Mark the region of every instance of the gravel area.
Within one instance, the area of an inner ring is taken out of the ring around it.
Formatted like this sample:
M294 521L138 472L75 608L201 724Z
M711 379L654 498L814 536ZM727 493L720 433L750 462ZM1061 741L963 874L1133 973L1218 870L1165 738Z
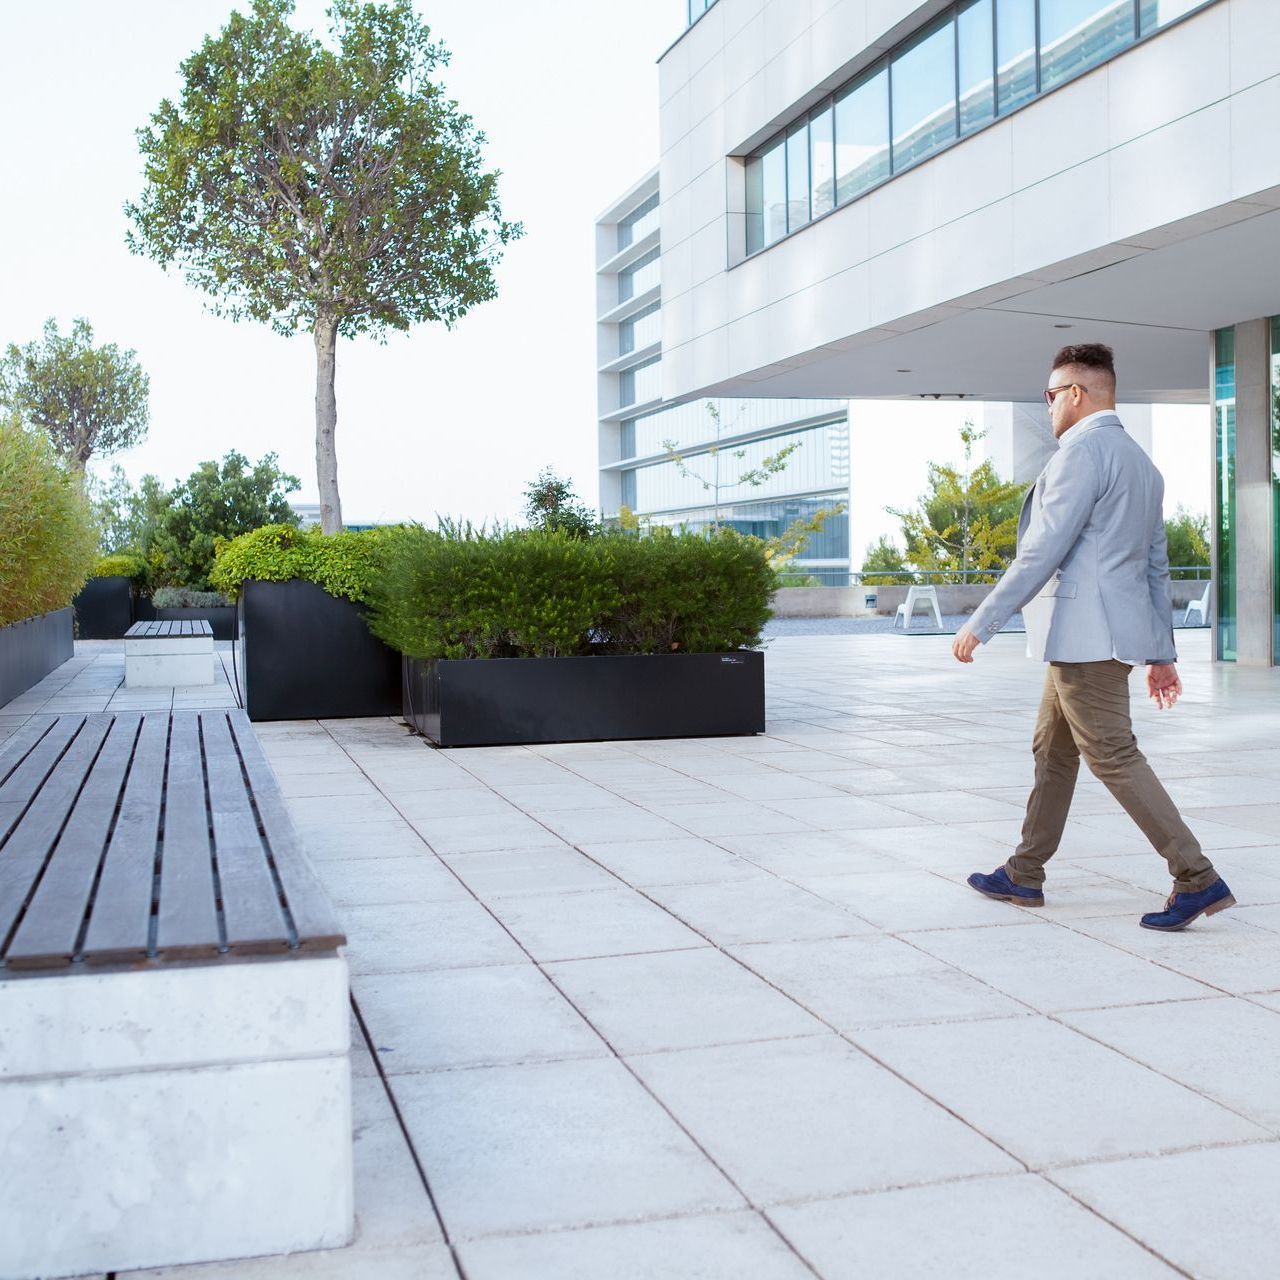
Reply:
M774 618L767 623L763 633L765 638L793 636L879 634L895 632L893 616L868 617L798 618ZM969 615L955 615L943 615L943 627L941 631L931 625L926 626L922 616L918 615L912 634L954 634L966 622ZM1018 633L1025 631L1020 613L1014 615L1001 631ZM1183 630L1180 623L1185 610L1176 610L1173 621L1174 629ZM1204 624L1185 628L1191 631L1208 629ZM904 634L902 627L897 627L897 634Z

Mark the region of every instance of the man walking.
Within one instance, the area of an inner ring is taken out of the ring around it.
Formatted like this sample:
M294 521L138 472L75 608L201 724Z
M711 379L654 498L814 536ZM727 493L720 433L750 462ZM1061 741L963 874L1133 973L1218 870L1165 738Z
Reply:
M1064 347L1055 357L1045 397L1059 448L1028 493L1020 516L1017 558L953 642L954 657L969 664L978 645L995 636L1013 613L1023 609L1030 655L1049 664L1033 740L1035 775L1019 845L1006 864L990 874L974 873L967 882L984 895L1032 907L1044 905L1045 864L1058 848L1069 811L1081 755L1167 861L1175 884L1163 911L1142 915L1141 926L1172 932L1236 903L1138 748L1131 726L1128 680L1133 665L1147 664L1147 690L1160 709L1173 707L1181 693L1172 630L1171 590L1162 510L1163 479L1142 449L1126 434L1115 411L1116 378L1111 348L1098 343Z

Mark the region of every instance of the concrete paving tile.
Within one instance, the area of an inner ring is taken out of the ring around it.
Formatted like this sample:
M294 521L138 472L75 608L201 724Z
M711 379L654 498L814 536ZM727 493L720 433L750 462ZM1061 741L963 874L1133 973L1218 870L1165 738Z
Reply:
M267 753L269 763L276 776L282 779L288 776L311 774L331 774L354 775L359 774L358 766L341 750L335 748L328 751L298 755L278 755L269 751Z
M411 824L440 855L507 850L524 846L532 847L554 843L558 837L546 827L513 807L504 813L413 819Z
M802 942L751 944L730 948L734 957L838 1030L870 1026L1026 1015L1028 1008L981 982L893 937L875 935Z
M340 913L348 936L347 956L353 974L383 973L522 963L528 959L499 923L478 903L471 901L348 907Z
M707 945L704 939L630 887L583 892L497 897L490 902L491 910L538 962L650 952Z
M1088 1165L1052 1173L1055 1182L1187 1274L1202 1280L1272 1280L1275 1274L1275 1207L1280 1201L1280 1144L1274 1143L1185 1152L1160 1159L1137 1159Z
M1059 1280L1170 1280L1179 1274L1123 1234L1036 1175L1024 1174L881 1192L770 1209L769 1216L825 1280L865 1280L869 1277L945 1277L949 1280ZM1034 1224L1034 1230L1019 1231L1017 1243L1011 1247L1010 1226L1014 1223Z
M900 864L890 856L872 851L868 841L856 839L857 833L838 831L802 831L783 835L745 834L716 837L718 844L759 867L787 879L796 879L829 875L858 874L897 869Z
M822 1033L825 1029L814 1017L720 951L704 946L694 949L547 964L547 972L617 1053L626 1054Z
M665 908L720 946L759 941L789 941L807 938L834 937L873 932L875 927L848 911L764 872L752 878L708 884L650 886L647 892Z
M624 811L616 809L588 810L579 812L565 811L544 814L541 819L545 826L569 843L578 844L619 840L671 839L686 836L688 832L674 823L637 808Z
M1061 1014L1063 1022L1280 1135L1280 1077L1276 1074L1280 1056L1280 1014L1237 997L1095 1010Z
M1204 848L1228 848L1248 843L1272 843L1280 829L1280 804L1251 804L1226 807L1208 805L1188 807L1185 811ZM1232 831L1247 833L1249 837L1259 836L1263 839L1236 839L1231 836ZM1201 833L1210 826L1214 832L1207 838Z
M486 901L521 894L571 893L622 888L617 878L568 845L547 843L526 848L510 848L472 853L444 853L444 859L453 873L478 897ZM546 841L555 841L544 832Z
M772 800L765 802L768 807L798 818L813 827L824 830L841 829L877 829L926 825L927 819L869 798L851 795L833 799L812 799Z
M758 1206L987 1173L1018 1171L1019 1166L994 1145L835 1035L827 1035L639 1056L628 1061L661 1100Z
M808 824L795 817L779 813L762 805L740 800L724 800L715 803L673 804L667 802L647 803L647 810L696 836L713 839L721 836L746 833L769 834L800 832L812 829Z
M279 780L281 792L287 799L325 797L378 795L378 790L371 781L354 768L335 773L285 774Z
M353 983L354 995L384 1070L390 1075L465 1067L609 1055L607 1048L591 1028L538 969L527 962L516 965L357 976Z
M422 856L431 852L423 839L415 830L400 818L386 821L311 824L295 823L305 852L316 863L326 860L379 859L391 857Z
M1040 920L1027 928L957 929L907 934L908 939L931 955L1044 1012L1159 1001L1194 1000L1216 994L1210 988L1081 933ZM1010 909L1025 918L1031 909ZM1134 922L1125 918L1128 929L1138 932Z
M824 798L839 797L842 793L841 789L825 781L784 772L776 772L771 775L753 775L730 774L708 775L706 782L717 790L751 800L806 798Z
M1243 813L1241 809L1221 810L1188 809L1183 811L1183 816L1203 848L1207 851L1273 843L1280 824L1274 821L1262 827L1250 828L1234 817L1228 822L1219 818L1227 812L1236 815ZM1100 841L1137 830L1127 814L1115 815L1086 815L1074 820L1084 827L1101 833ZM1063 840L1062 852L1077 852L1074 848L1068 850L1067 841Z
M998 925L1024 922L1029 910L983 897L966 885L926 871L910 868L865 874L810 877L798 877L798 882L817 896L844 907L882 929L892 932L938 929L955 929L967 926Z
M316 796L297 796L288 798L288 809L297 824L317 825L333 821L341 823L389 821L398 817L396 810L386 798L376 791L357 795L335 794Z
M654 1280L812 1280L812 1273L759 1215L746 1211L513 1237L479 1240L462 1245L458 1252L470 1280Z
M947 789L921 793L899 793L884 796L883 803L933 821L954 824L1015 818L1020 820L1025 814L1025 804L1012 804L960 790Z
M469 899L471 895L446 866L421 845L417 855L388 858L365 858L345 860L324 860L316 863L316 869L334 905L340 907L403 904Z
M1068 1028L1043 1016L851 1031L848 1035L870 1053L1033 1168L1039 1168L1203 1145L1266 1138L1268 1132L1212 1102Z
M606 788L582 781L561 781L556 782L507 784L495 781L494 789L510 803L531 814L570 810L629 808L628 801Z
M1263 905L1253 905L1235 908L1235 917L1255 927L1275 932L1280 932L1280 902Z
M487 1235L557 1229L746 1207L741 1196L618 1060L605 1059L501 1067L396 1077L392 1086L417 1152L430 1174L433 1193L452 1238L461 1241Z
M714 883L727 880L752 878L759 875L759 868L750 862L737 857L715 844L691 836L669 840L589 842L578 845L582 852L609 869L629 884L639 887L664 884Z
M1171 933L1142 929L1132 920L1112 918L1073 921L1072 929L1230 994L1280 991L1280 951L1271 932L1252 925L1229 910L1209 918L1201 918L1183 931Z

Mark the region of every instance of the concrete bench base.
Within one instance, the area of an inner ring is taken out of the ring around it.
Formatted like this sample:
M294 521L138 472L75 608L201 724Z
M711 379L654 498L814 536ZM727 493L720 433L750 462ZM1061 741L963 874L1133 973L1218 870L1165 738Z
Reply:
M333 953L61 976L56 971L9 976L0 982L0 1132L7 1158L0 1165L0 1277L33 1280L335 1247L350 1243L354 1228L347 961Z
M209 636L177 636L169 638L125 638L125 683L127 688L144 687L207 685L213 683L215 675L213 639Z

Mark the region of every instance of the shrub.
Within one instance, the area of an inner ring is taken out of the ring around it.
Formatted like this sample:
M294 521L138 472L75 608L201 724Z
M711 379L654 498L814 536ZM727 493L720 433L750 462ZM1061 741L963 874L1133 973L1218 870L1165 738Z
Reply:
M142 586L146 584L148 577L148 566L144 557L132 552L119 552L99 557L89 576L96 577L123 576L130 579L137 585Z
M728 532L708 539L696 534L639 538L616 532L585 540L562 530L521 530L488 537L453 538L415 527L389 544L381 574L370 600L370 628L393 648L418 658L546 657L609 653L652 653L725 651L758 644L774 580L761 543Z
M397 526L325 535L319 529L301 530L291 525L266 525L219 545L210 580L215 589L234 600L244 581L286 581L298 578L315 583L332 595L363 603L367 601L386 549L400 531Z
M25 427L15 415L0 420L0 626L66 606L87 579L97 555L98 531L89 501L79 481L62 466L45 436Z
M216 591L196 591L185 588L162 587L153 592L152 603L158 609L184 608L203 609L227 607L232 603L225 595Z

